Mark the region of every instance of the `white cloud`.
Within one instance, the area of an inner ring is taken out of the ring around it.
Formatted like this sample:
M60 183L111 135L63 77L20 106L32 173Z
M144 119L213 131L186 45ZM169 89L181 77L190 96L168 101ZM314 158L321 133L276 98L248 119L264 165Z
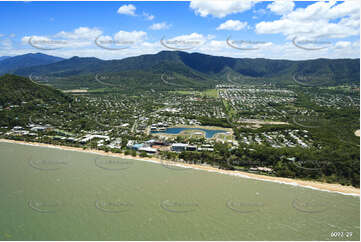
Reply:
M145 40L147 36L147 33L143 31L134 31L130 32L124 31L119 31L114 35L114 39L117 41L126 41L137 42L137 43L141 42Z
M80 39L74 40L76 39L68 39L42 36L38 36L34 35L35 36L24 36L21 40L22 43L27 45L31 44L33 47L38 46L40 49L45 48L49 48L51 49L56 48L80 48L88 46L91 46L94 40L92 39L87 39L89 40L84 39L78 40Z
M351 42L347 41L338 41L335 45L336 48L346 48L351 46Z
M0 40L0 47L4 49L11 49L13 47L13 43L12 43L11 39L7 38L5 39Z
M289 13L294 9L295 4L293 0L277 0L268 5L267 8L271 10L273 12L277 14L282 15Z
M219 30L233 30L238 31L246 27L247 26L247 22L242 22L238 20L229 20L219 25L216 29Z
M298 8L287 14L283 15L281 19L269 22L262 21L256 25L256 32L262 34L275 34L280 33L284 35L289 39L302 36L309 38L344 38L350 36L359 35L360 23L360 6L359 2L353 1L346 1L336 5L335 2L317 2L308 6L305 8ZM340 19L337 23L331 20L337 20Z
M126 5L122 5L121 8L120 6L117 12L118 14L122 14L134 16L136 15L135 13L136 7L134 5L130 4Z
M199 40L204 42L213 38L215 37L211 35L209 35L205 36L201 34L195 33L194 31L194 33L187 35L183 35L177 36L173 38L172 38L168 40L174 41L172 40L184 41L188 41Z
M80 27L75 29L71 32L61 31L52 36L35 36L37 35L29 36L24 36L21 40L22 44L30 45L36 48L36 47L48 49L61 48L81 48L93 45L96 38L102 34L102 31L96 28Z
M198 52L211 55L220 56L226 56L238 58L258 58L281 59L300 60L322 58L360 58L360 45L359 41L350 42L350 44L346 43L336 43L323 50L317 51L308 51L298 48L292 44L292 41L288 41L283 44L276 44L274 43L265 45L256 50L242 51L232 48L226 44L225 40L220 39L216 40L212 40L213 36L206 36L197 33L193 33L189 35L178 36L172 39L185 40L196 40L207 41L202 45L197 45L196 48L190 50L187 52ZM68 58L74 56L88 57L92 56L103 59L121 59L126 57L135 56L146 54L154 54L164 49L164 46L161 45L159 41L151 42L143 41L136 45L132 45L127 49L116 51L106 51L103 49L95 46L91 46L84 48L66 48L48 51L45 53L52 55ZM0 56L5 55L18 55L28 53L35 53L40 51L28 46L28 48L23 49L17 48L13 48L10 50L0 49ZM144 34L135 34L138 36L144 36ZM129 33L128 37L132 35Z
M261 8L261 9L251 11L255 14L258 15L263 15L267 13L266 9Z
M149 27L150 29L155 30L169 29L171 26L172 25L165 23L167 22L163 22L159 23L155 23Z
M21 40L23 44L27 44L29 42L30 38L31 38L37 41L47 41L51 40L47 37L43 36L24 36Z
M114 34L114 37L106 35L102 35L102 31L96 28L80 27L71 32L62 31L52 36L24 36L22 39L22 43L28 46L35 48L54 50L55 49L60 48L65 51L73 49L73 51L81 51L86 48L93 48L98 49L99 45L108 46L108 45L112 46L123 45L136 46L143 42L147 37L147 33L143 31L133 31L129 32L125 31L120 31Z
M152 20L156 17L155 16L145 12L143 12L143 16L148 20Z
M214 38L214 36L210 35L205 36L201 34L197 33L194 32L194 33L186 35L182 35L167 39L163 37L160 42L164 48L174 50L181 50L183 51L192 50L194 51L199 49L199 47L205 45L206 42Z
M114 33L114 37L106 35L101 36L96 39L95 44L99 47L103 49L112 50L122 50L132 48L140 48L140 46L145 40L147 36L146 32L142 31L134 31L130 32L124 31L120 31L115 34Z
M190 8L194 10L196 14L198 14L202 17L207 17L205 16L211 15L218 18L222 18L230 14L239 13L246 11L250 9L251 9L254 4L254 1L250 0L214 0L210 1L200 0L192 0L190 4Z
M97 28L79 27L72 32L68 32L62 31L56 34L55 37L70 39L94 39L103 33L102 32L102 31Z
M11 33L10 35L9 33L9 38L13 38L17 36L13 33ZM4 34L0 34L0 37L6 36Z

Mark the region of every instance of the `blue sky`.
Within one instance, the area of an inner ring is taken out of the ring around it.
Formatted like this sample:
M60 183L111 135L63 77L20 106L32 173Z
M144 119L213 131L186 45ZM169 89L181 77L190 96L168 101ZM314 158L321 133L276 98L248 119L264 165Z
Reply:
M104 59L117 59L144 54L153 54L163 50L181 50L222 56L258 58L287 59L342 58L359 58L360 26L360 7L358 1L348 2L302 2L284 1L268 2L245 0L195 1L163 2L34 2L0 2L0 56L39 52L68 58L74 56L93 56Z

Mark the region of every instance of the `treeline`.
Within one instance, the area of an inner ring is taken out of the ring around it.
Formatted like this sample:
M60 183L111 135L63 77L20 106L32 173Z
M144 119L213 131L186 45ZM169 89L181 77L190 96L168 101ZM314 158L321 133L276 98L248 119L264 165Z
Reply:
M359 151L356 147L341 146L336 149L323 149L322 151L315 149L304 149L299 147L291 148L274 148L261 145L241 146L239 148L231 150L229 146L224 144L215 144L215 152L197 152L185 151L178 154L173 152L162 152L161 155L166 159L178 160L182 159L185 163L200 164L206 163L223 169L249 171L250 168L263 167L268 167L274 171L270 174L275 176L291 178L298 178L333 183L339 183L345 185L360 186L360 168Z
M7 74L0 77L0 106L13 105L18 105L24 102L30 102L36 100L42 102L67 102L71 100L71 97L53 88L46 86L40 85L33 83L30 79L14 75Z
M230 123L225 119L220 119L208 117L198 117L197 120L202 124L200 125L211 126L217 126L226 128L230 128L232 127Z

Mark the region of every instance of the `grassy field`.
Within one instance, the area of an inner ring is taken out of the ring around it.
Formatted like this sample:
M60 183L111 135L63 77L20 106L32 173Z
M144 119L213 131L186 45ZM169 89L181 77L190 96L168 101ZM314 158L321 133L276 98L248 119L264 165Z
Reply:
M200 94L203 96L218 98L218 93L216 89L209 89L204 91Z
M223 105L224 103L225 108L227 111L227 112L230 116L231 117L236 114L236 110L233 109L226 100L222 99Z
M230 140L234 140L232 135L228 134L218 133L220 134L215 134L217 135L213 136L219 139L226 140L224 141Z
M198 92L192 91L178 90L176 91L170 91L171 93L175 93L185 95L189 95L195 93L200 93Z
M218 98L218 93L216 89L208 89L204 91L191 91L183 90L172 91L170 92L180 94L187 95L194 94L198 96Z

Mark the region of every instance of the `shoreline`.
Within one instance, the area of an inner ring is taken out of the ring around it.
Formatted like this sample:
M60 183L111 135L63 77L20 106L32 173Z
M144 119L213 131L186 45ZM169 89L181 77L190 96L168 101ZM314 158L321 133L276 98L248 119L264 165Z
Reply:
M138 160L160 164L167 162L167 165L175 166L210 172L214 172L227 175L236 176L243 178L266 181L267 182L272 182L302 187L321 191L337 193L344 195L360 196L360 189L350 186L345 186L338 184L323 183L316 181L308 181L297 179L278 177L274 177L238 171L224 170L207 165L199 165L183 163L179 162L167 161L152 157L151 158L143 157L126 155L117 153L106 152L101 150L87 149L58 145L46 144L34 142L19 141L13 140L4 139L0 139L0 142L7 143L27 145L41 147L52 148L70 151L74 151L88 153L96 154L105 156L118 157L123 159L127 159Z

